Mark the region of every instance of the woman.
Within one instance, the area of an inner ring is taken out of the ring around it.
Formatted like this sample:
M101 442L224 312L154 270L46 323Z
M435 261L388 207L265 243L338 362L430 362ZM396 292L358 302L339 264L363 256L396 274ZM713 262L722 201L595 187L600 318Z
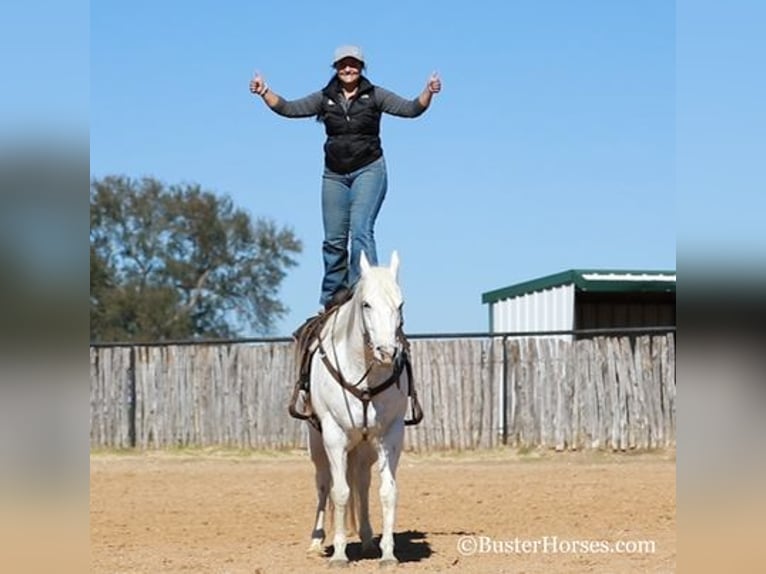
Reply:
M363 74L365 63L361 48L354 46L341 46L335 50L333 64L335 74L323 89L300 99L287 101L271 90L261 75L257 73L250 83L250 92L259 95L274 112L285 117L294 118L314 116L324 124L327 137L324 147L325 166L322 181L322 209L324 232L323 250L324 268L320 302L327 309L345 300L360 276L360 254L363 249L371 265L378 264L374 235L374 224L387 190L387 172L379 135L381 114L385 113L396 116L413 118L420 115L429 107L433 95L441 90L441 81L434 72L423 90L414 100L407 100L383 88L373 85Z

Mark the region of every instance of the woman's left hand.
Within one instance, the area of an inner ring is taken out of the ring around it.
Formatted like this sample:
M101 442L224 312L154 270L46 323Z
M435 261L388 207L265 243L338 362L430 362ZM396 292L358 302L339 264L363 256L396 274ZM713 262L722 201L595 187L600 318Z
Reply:
M441 80L437 72L435 70L429 78L426 87L429 93L433 94L441 92Z

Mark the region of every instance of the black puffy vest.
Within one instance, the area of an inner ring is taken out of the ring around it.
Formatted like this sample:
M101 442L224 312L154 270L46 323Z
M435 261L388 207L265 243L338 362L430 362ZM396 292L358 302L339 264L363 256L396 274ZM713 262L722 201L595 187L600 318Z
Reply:
M349 103L348 112L344 111L341 87L337 78L333 78L322 91L323 95L322 111L319 118L324 123L327 139L324 146L325 164L330 170L342 174L350 173L373 162L383 155L379 134L381 113L376 107L374 95L374 87L366 78L361 77L357 96Z

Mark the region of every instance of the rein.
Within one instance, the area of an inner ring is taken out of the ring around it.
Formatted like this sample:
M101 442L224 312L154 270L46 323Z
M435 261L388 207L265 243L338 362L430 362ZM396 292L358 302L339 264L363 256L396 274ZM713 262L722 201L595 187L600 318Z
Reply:
M373 397L388 389L395 382L399 387L399 380L405 365L403 358L404 353L398 353L394 361L394 368L390 376L385 379L381 384L374 387L359 388L368 376L374 364L368 353L370 345L369 336L365 330L363 335L365 343L365 362L367 366L359 380L354 384L348 382L338 367L337 367L331 363L320 337L318 351L323 364L334 379L347 391L363 403L363 415L362 438L366 440L369 432L368 423L368 407ZM333 322L331 334L332 349L336 365L340 365L334 338L337 316L336 312ZM410 380L410 388L413 385Z

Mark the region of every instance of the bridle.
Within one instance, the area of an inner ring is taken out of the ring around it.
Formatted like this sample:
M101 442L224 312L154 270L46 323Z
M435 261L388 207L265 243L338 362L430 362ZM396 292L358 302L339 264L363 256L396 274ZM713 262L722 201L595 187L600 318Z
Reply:
M322 363L333 378L347 391L362 403L363 409L362 438L366 440L369 432L368 423L368 407L373 397L383 392L396 383L398 389L401 375L407 362L401 349L404 349L403 341L397 336L400 351L395 354L392 373L380 384L373 387L360 387L364 383L375 364L372 341L362 313L363 336L365 363L365 369L362 375L356 383L349 382L341 372L335 339L335 329L337 322L338 309L334 313L333 320L330 330L330 339L335 365L329 358L323 344L323 338L319 336L318 350ZM407 372L410 377L411 382L411 373Z

